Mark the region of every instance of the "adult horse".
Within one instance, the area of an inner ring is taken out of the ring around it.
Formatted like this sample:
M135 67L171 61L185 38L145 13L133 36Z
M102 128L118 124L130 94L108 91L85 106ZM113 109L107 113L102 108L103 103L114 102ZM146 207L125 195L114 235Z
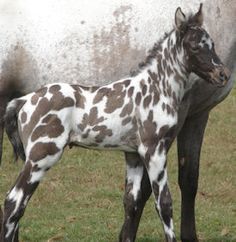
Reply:
M83 2L71 0L52 1L39 1L19 0L11 3L4 1L0 2L1 20L1 46L0 95L1 103L0 116L3 117L7 101L14 97L27 93L47 83L57 81L83 83L88 84L101 83L104 79L108 82L118 79L129 73L130 69L134 69L138 62L145 54L162 32L171 30L171 20L177 6L185 6L186 10L199 8L199 1L162 1L152 0L147 3L128 0L122 2L102 0L84 4ZM197 241L195 225L194 206L198 180L199 159L202 140L209 112L215 105L224 99L232 88L234 75L224 88L216 88L199 80L192 90L185 97L181 105L177 130L178 135L179 181L182 196L181 227L181 235L182 241ZM222 59L234 74L236 56L236 29L234 28L236 7L234 0L223 1L214 1L204 0L205 22L207 27L216 44L216 49ZM144 174L142 184L146 188L137 210L133 213L130 209L126 209L126 217L121 234L121 238L129 232L130 237L135 237L142 211L146 201L149 197L151 192L147 176ZM131 204L126 193L124 202ZM3 131L3 121L1 121L1 138Z

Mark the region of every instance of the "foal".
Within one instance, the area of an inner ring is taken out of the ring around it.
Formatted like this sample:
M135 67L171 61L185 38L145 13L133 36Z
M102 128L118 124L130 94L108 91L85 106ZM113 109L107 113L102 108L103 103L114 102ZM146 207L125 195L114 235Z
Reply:
M15 154L25 160L25 165L15 184L6 197L1 230L1 241L18 241L18 223L30 198L47 170L51 168L60 158L66 145L101 149L110 148L124 151L126 155L127 169L127 187L125 205L126 214L131 210L135 213L142 192L141 183L144 172L147 172L155 199L155 205L163 225L166 238L166 241L176 241L174 232L172 216L172 203L167 181L166 155L176 133L177 114L178 108L183 96L192 85L188 80L191 71L213 84L223 86L229 77L227 71L215 53L213 41L202 27L202 4L199 11L187 19L179 7L175 12L175 29L168 34L160 43L156 44L139 72L135 76L117 81L111 84L100 87L87 87L62 83L48 85L37 91L12 101L8 105L5 118L7 134L14 148ZM134 241L136 236L129 231L130 217L126 216L120 237L120 241Z

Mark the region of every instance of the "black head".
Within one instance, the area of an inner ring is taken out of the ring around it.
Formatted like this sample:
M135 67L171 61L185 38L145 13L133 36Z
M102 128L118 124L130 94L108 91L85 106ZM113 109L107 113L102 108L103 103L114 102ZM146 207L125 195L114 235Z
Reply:
M183 45L186 62L186 66L189 72L192 72L196 74L200 77L209 82L218 86L224 86L227 82L230 76L230 72L223 64L218 56L215 51L214 42L206 31L202 26L203 22L202 5L201 3L200 7L197 13L187 19L184 14L180 8L177 9L175 15L175 22L178 33Z

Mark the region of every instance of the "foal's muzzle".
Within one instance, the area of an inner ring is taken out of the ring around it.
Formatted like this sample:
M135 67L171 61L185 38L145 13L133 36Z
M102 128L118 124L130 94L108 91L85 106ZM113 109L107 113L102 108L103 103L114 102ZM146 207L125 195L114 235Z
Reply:
M210 73L210 82L214 85L218 86L219 87L224 87L227 83L229 79L231 74L228 68L222 65L223 66L220 66L216 68L211 72Z

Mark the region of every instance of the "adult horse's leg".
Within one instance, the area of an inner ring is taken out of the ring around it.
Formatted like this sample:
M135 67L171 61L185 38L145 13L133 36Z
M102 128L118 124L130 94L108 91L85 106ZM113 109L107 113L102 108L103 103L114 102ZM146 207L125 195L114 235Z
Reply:
M2 155L3 143L4 127L4 118L3 118L5 113L6 107L8 101L8 97L5 96L0 94L0 163L1 165Z
M125 186L124 203L125 216L124 221L121 232L120 231L119 241L122 242L131 241L129 242L135 241L136 235L138 228L143 209L146 203L152 192L147 172L145 168L143 167L143 163L139 155L134 153L125 153L126 161L127 165Z
M177 140L178 149L179 171L179 184L181 191L182 200L181 209L181 238L182 242L194 242L198 241L196 233L195 222L195 214L194 210L195 204L195 198L197 191L198 185L199 167L199 163L201 147L205 128L207 123L209 113L207 112L199 113L191 117L187 118L181 130L178 135Z

